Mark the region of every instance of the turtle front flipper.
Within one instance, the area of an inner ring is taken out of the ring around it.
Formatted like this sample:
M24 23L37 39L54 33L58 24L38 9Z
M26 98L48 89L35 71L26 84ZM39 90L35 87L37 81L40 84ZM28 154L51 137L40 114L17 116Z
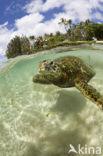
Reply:
M33 77L33 82L43 84L51 84L51 82L47 79L46 75L40 74L38 74Z
M84 96L91 100L93 103L97 104L98 107L103 110L103 96L94 88L90 85L87 84L87 83L80 81L82 82L78 81L75 83L76 88L80 90Z

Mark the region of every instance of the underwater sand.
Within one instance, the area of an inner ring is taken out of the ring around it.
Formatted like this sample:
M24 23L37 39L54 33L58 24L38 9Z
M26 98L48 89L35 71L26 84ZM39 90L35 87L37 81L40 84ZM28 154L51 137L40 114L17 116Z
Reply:
M74 156L73 153L68 154L69 144L72 144L76 149L79 143L82 146L88 145L89 146L101 146L102 150L101 156L103 156L103 111L99 110L99 108L89 100L84 97L76 88L69 88L65 89L59 88L53 85L46 85L34 84L32 81L33 76L38 73L38 62L45 59L53 59L58 57L63 56L69 55L78 56L88 63L96 72L95 77L88 83L93 86L103 95L103 50L95 50L80 49L61 53L53 54L43 54L39 55L20 61L15 64L8 70L0 76L0 156L69 156L67 155ZM77 154L76 154L76 156L81 156ZM90 155L93 156L93 154Z

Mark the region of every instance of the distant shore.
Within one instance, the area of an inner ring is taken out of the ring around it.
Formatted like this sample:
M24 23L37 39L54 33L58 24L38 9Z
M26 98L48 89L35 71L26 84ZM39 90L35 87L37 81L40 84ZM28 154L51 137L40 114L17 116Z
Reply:
M103 41L96 41L97 44L103 44Z

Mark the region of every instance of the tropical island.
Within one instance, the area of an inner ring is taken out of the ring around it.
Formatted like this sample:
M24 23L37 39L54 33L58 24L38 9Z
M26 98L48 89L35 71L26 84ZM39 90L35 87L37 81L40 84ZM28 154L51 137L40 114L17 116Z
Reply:
M73 23L71 19L65 20L67 19L62 18L58 24L61 26L63 26L65 29L66 34L65 32L64 34L60 32L59 31L54 34L52 33L48 34L44 34L44 36L39 36L37 37L33 36L33 35L28 37L24 36L16 36L8 43L6 53L7 58L13 58L20 55L27 55L36 53L43 50L47 50L61 46L69 47L68 46L84 44L89 44L96 43L96 40L100 41L103 40L103 24L93 22L88 19L86 21L82 21L76 24Z

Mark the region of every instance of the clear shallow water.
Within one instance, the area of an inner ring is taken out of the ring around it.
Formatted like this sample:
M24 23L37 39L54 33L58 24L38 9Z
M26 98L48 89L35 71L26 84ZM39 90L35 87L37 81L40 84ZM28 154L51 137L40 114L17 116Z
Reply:
M5 63L7 60L6 56L2 55L0 55L0 69L4 67L5 65Z
M75 88L66 89L62 89L52 85L46 85L34 84L32 81L33 76L38 73L38 62L45 59L53 59L62 56L68 55L79 56L85 61L93 67L96 72L95 77L90 81L90 85L91 84L103 94L103 50L86 50L81 49L72 51L54 54L42 54L25 60L21 60L0 76L0 156L67 156L68 154L69 144L73 144L76 149L79 143L81 146L85 146L85 144L89 146L101 146L103 150L103 111L100 111L97 106L87 99ZM71 152L70 156L74 155ZM102 152L101 156L103 156L103 152Z

